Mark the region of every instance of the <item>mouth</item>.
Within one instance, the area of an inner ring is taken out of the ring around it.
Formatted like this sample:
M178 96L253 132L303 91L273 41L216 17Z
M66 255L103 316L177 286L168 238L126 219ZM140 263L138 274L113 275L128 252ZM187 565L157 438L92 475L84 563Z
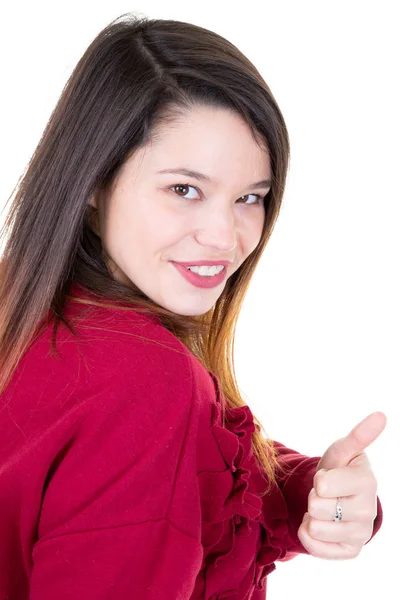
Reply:
M172 263L185 279L187 281L193 285L197 287L204 288L210 288L215 287L221 284L224 280L226 276L227 272L226 266L223 267L222 271L214 275L201 275L193 271L179 263L174 262Z
M227 267L234 263L225 260L215 261L206 260L202 260L202 261L185 262L177 261L171 261L186 267L191 266L199 267L204 266L212 267L213 266L222 266Z

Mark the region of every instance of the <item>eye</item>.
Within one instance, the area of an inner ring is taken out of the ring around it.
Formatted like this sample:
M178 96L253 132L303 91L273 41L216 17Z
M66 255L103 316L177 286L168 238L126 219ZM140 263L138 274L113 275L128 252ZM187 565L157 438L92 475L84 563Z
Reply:
M245 198L250 196L254 196L256 197L256 201L250 203L249 205L258 204L262 204L264 200L264 196L263 196L256 194L249 194L240 197L242 198L239 199Z
M262 204L264 200L264 196L257 194L248 194L244 196L241 196L239 200L243 199L244 198L248 198L249 196L253 196L257 199L256 200L252 202L245 202L245 204L252 205L258 205ZM191 188L197 192L199 195L200 193L197 187L189 185L190 184L183 184L179 183L174 185L170 187L170 189L177 193L175 188ZM181 197L188 200L193 199L193 195L192 197L185 198L188 192L184 192L182 195L178 193L177 195L181 195Z
M176 184L172 186L171 186L170 190L171 188L174 192L175 190L175 188L191 188L197 191L198 192L197 188L188 184ZM183 198L186 196L188 192L184 192L182 196ZM185 198L186 199L192 199L192 197L188 198ZM179 194L177 195L182 195L180 194Z

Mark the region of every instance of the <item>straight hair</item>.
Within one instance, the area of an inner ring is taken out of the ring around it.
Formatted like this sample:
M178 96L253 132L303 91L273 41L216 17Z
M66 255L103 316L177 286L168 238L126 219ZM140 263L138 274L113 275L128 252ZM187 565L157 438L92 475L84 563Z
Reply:
M125 310L157 315L163 325L180 340L219 381L222 392L222 423L225 428L227 407L245 407L236 379L233 356L237 320L254 272L270 237L281 207L289 161L289 137L282 114L270 89L254 65L231 43L216 33L196 25L175 20L151 19L127 12L110 23L93 40L77 64L66 84L27 167L7 201L14 198L0 235L5 247L0 263L0 395L4 392L21 359L31 344L49 324L53 324L52 347L55 351L56 333L61 322L74 333L73 326L63 313L75 281L96 296L90 303L110 307L123 304ZM94 192L112 190L125 163L133 153L153 140L159 129L199 106L216 107L234 111L246 121L256 142L269 153L272 176L271 189L264 198L265 219L259 244L227 281L223 291L213 307L204 315L186 316L176 314L157 304L133 284L129 287L115 280L107 264L101 239L96 228L96 210L88 201ZM278 472L284 470L272 440L262 434L262 424L254 414L255 430L252 434L252 449L268 485L264 494L275 484Z

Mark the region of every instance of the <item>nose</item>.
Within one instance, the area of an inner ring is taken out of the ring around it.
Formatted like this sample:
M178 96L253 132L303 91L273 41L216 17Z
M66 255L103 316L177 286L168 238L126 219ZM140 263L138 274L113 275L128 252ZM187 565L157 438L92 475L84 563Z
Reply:
M215 248L219 252L227 254L231 254L237 245L237 229L234 216L231 211L218 210L220 211L215 210L204 215L205 223L201 228L196 228L196 232L195 236L199 244L206 246Z

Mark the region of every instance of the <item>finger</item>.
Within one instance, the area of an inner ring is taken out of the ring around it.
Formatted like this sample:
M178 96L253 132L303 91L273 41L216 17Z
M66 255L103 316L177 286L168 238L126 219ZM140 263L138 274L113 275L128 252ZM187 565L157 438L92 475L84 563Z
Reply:
M298 537L301 543L310 554L319 558L333 560L342 560L355 558L360 553L360 548L341 542L331 542L316 540L308 533L308 528L309 514L305 513L303 521L298 530ZM339 526L335 522L334 525Z
M338 441L339 442L340 450L343 456L347 455L349 462L360 454L379 437L386 426L387 420L386 415L378 410L365 418L352 429L347 436Z
M380 411L377 411L369 415L354 427L347 436L354 443L355 447L358 446L363 449L370 445L374 441L375 441L386 427L387 419L385 414Z
M373 534L367 528L365 524L357 523L344 523L341 520L340 524L332 522L322 521L310 517L307 530L310 536L315 540L322 542L340 543L353 545L356 546L361 546L369 539L368 534Z
M309 534L314 540L333 543L332 542L348 544L356 546L362 546L372 536L373 526L364 523L346 522L341 521L339 524L334 522L321 521L310 517L308 521L308 526L307 530Z
M375 495L360 495L341 498L339 498L343 513L341 524L345 522L353 522L357 523L373 521L376 516L376 505L377 503ZM337 498L328 499L319 497L313 487L308 495L308 514L313 518L322 521L332 521L333 525L338 524L333 521L333 516L336 512Z
M349 434L342 438L340 438L331 444L321 458L318 467L329 470L334 468L347 466L358 458L371 443L376 440L385 428L387 420L385 414L379 411L369 415L354 427Z
M327 471L317 471L314 476L313 483L315 490L320 497L329 498L352 496L360 493L373 492L377 486L377 482L372 471L370 462L366 454L363 455L362 465L342 467L331 469Z

